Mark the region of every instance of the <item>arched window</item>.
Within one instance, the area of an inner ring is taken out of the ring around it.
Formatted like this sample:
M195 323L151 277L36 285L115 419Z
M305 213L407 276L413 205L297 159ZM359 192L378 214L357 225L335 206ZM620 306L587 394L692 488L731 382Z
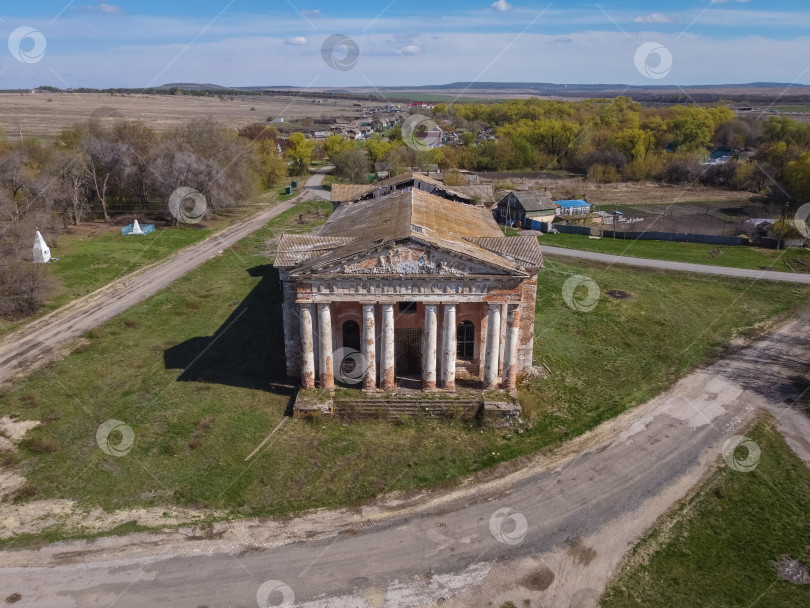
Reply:
M457 358L464 360L473 360L474 354L475 329L472 322L465 320L458 325L457 330Z
M349 320L344 322L342 327L343 345L344 348L350 348L361 352L361 343L360 326L355 320Z

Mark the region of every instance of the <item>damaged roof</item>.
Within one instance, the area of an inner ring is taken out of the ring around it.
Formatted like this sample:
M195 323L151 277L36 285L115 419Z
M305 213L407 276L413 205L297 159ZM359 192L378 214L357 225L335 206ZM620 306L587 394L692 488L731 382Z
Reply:
M409 241L437 248L491 267L504 274L527 276L543 267L543 257L536 236L505 237L486 208L453 201L415 189L389 196L344 204L339 206L317 235L283 235L279 244L275 265L280 268L289 268L293 274L308 274L322 272L341 263L389 248L395 243Z
M447 186L444 182L424 175L409 172L368 185L350 184L333 184L330 198L331 202L340 203L351 201L356 201L367 198L376 198L388 195L399 190L410 187L432 193L437 193L446 198L470 204L475 202L473 196L464 193Z

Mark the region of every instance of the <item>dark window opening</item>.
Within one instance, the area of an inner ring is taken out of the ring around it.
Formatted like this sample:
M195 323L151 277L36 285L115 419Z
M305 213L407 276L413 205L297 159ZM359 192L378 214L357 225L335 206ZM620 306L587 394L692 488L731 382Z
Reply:
M475 328L471 321L464 321L457 326L457 358L464 360L473 360L474 354Z
M399 302L399 313L404 314L416 314L417 310L417 302Z

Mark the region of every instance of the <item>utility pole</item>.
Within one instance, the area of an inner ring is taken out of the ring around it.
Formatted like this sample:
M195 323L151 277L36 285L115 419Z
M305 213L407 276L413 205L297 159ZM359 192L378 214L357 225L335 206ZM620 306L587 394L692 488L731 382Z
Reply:
M787 213L790 202L786 200L783 212L781 226L779 233L779 238L777 247L777 251L781 249L782 241L783 241L786 228L786 223Z

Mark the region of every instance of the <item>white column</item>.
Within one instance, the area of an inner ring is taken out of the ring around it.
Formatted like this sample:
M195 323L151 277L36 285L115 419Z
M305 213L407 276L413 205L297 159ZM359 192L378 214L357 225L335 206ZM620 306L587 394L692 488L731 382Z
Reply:
M317 303L318 312L319 336L319 358L320 388L324 390L334 390L334 378L332 336L330 303Z
M503 303L501 306L501 330L500 335L499 366L498 373L499 377L503 374L505 355L505 348L507 329L506 318L507 320L507 304Z
M376 338L375 315L375 305L371 304L369 305L363 305L363 356L366 367L363 379L363 390L373 390L377 388L376 379Z
M443 329L441 358L442 360L442 388L449 390L455 390L456 359L457 355L457 336L456 313L456 303L451 304L444 304Z
M484 378L484 384L485 390L492 390L497 388L498 384L498 375L500 344L500 335L501 331L500 326L500 314L501 304L489 304L486 356Z
M394 347L394 304L382 304L382 342L383 340L381 355L381 388L385 390L395 389Z
M507 324L507 332L505 348L505 359L503 367L503 388L507 390L514 390L516 386L518 363L519 319L520 321L519 305L515 304L508 305Z
M312 311L311 304L307 303L299 304L301 335L301 351L302 355L301 366L301 384L303 389L314 389L315 385L315 370L313 336Z
M436 368L437 346L437 310L438 306L433 304L427 304L425 309L424 346L423 351L424 355L422 363L422 390L432 390L436 388Z

